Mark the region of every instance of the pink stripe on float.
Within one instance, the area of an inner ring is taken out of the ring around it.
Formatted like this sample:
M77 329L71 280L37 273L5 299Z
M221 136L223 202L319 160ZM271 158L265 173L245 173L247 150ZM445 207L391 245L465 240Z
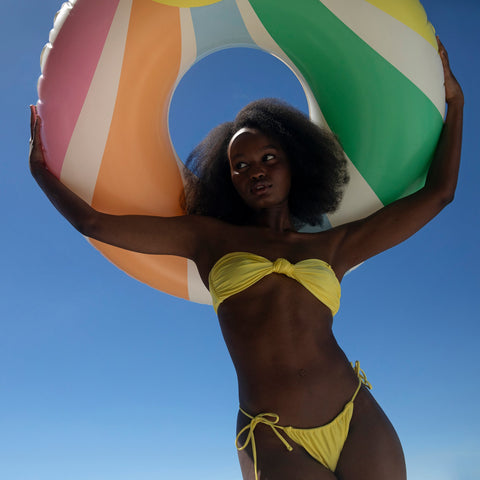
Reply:
M68 16L55 41L46 63L39 84L39 100L38 109L44 125L43 137L46 151L48 155L48 167L59 178L69 143L86 97L118 5L120 0L78 0Z

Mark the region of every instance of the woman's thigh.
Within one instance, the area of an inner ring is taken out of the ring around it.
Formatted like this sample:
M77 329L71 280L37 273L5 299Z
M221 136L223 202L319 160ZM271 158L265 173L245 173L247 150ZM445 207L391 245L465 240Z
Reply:
M354 410L348 436L341 454L339 460L335 474L339 480L406 480L406 467L402 448L397 433L383 411L368 390L363 387L359 393L354 403Z

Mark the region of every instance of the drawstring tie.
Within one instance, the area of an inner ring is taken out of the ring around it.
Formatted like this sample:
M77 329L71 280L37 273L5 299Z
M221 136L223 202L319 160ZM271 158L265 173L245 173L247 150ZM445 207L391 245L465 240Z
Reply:
M351 365L354 370L354 371L357 376L366 387L371 390L372 389L372 385L368 382L365 372L360 367L360 365L359 361L356 361L355 364L351 361Z
M252 421L239 432L236 438L235 444L238 451L244 450L251 441L253 455L255 475L255 480L258 480L257 465L257 459L256 446L254 432L255 429L258 424L264 424L270 427L278 438L280 439L289 452L293 450L292 446L288 443L278 430L283 430L282 426L277 425L279 418L278 414L270 413L263 413L253 417L240 408L240 411ZM248 430L247 438L242 446L239 445L240 436ZM271 417L270 421L267 417Z

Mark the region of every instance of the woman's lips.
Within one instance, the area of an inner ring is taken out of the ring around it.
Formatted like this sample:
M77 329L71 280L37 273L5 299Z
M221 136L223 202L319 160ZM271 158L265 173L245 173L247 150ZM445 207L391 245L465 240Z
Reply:
M268 183L264 182L256 182L252 187L250 191L255 195L260 195L266 192L272 185Z

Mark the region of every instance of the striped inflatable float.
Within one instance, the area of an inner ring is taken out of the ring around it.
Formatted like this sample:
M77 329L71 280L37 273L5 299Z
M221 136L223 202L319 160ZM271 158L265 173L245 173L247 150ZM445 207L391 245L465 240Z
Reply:
M48 43L42 52L38 110L44 121L44 140L50 169L68 186L96 209L115 214L144 214L170 216L182 214L178 200L183 187L178 158L171 144L168 129L168 108L176 85L193 63L214 51L232 46L248 46L261 49L278 57L294 71L305 90L312 119L329 127L340 137L350 162L351 181L340 210L329 218L330 225L337 225L363 216L416 189L422 184L442 126L445 106L442 69L434 33L418 0L259 0L77 0L65 3L57 15ZM93 245L116 265L137 279L170 294L203 303L210 303L210 298L193 263L179 257L143 255L93 241Z

